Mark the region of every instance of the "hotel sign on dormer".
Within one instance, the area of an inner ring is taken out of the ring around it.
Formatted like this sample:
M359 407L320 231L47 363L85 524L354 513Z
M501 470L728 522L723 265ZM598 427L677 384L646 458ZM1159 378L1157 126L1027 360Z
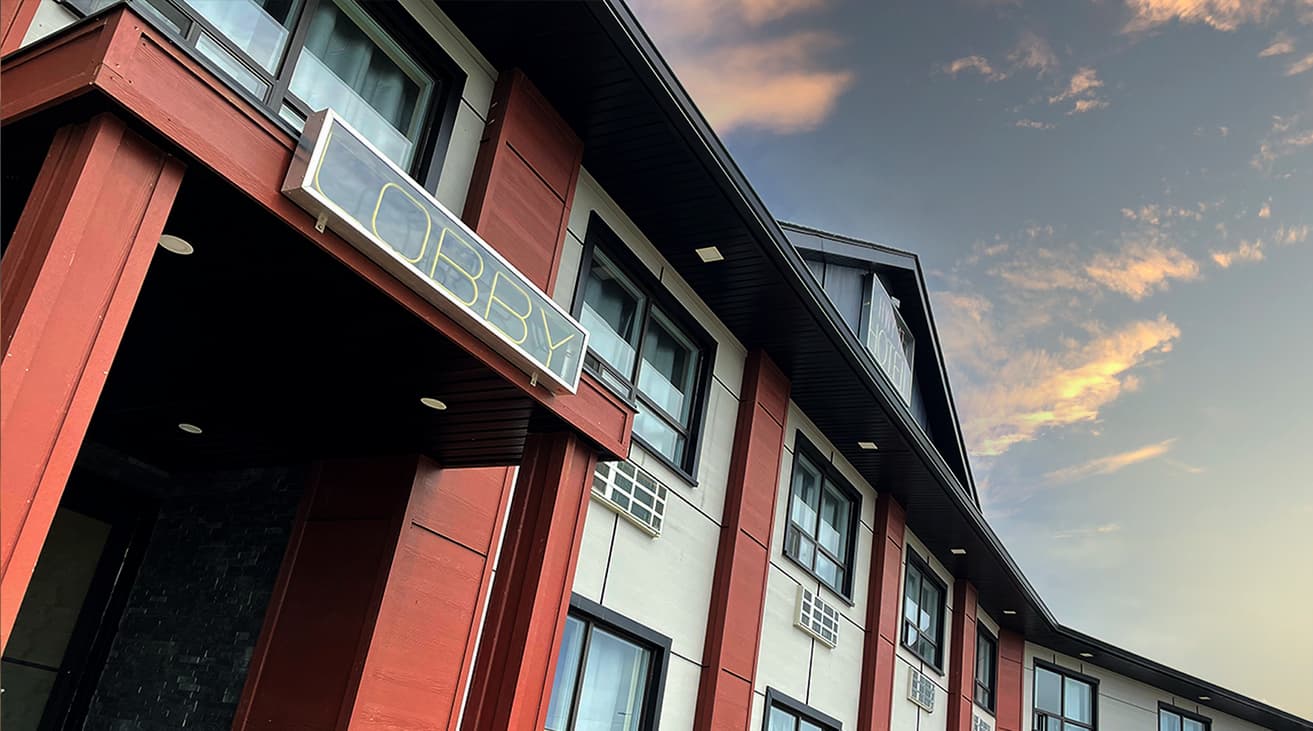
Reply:
M911 403L913 377L912 372L913 345L910 334L897 311L896 306L877 276L872 275L871 300L866 336L866 345L881 369L893 384L905 403Z
M432 196L330 110L313 114L308 120L283 186L283 193L318 219L317 228L329 227L403 282L553 391L574 393L577 389L588 338L587 330Z

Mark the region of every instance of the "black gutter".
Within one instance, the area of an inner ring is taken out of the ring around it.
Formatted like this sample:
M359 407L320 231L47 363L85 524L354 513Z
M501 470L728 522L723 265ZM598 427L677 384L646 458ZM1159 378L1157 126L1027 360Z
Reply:
M637 57L628 59L645 67L650 75L642 75L642 82L670 117L682 137L709 171L713 172L718 186L747 222L754 222L759 228L758 240L785 282L811 306L819 328L846 359L885 410L896 416L897 427L924 465L942 484L970 528L988 545L994 556L1052 633L1077 641L1089 643L1146 669L1150 674L1206 688L1214 699L1221 698L1282 722L1287 728L1313 731L1313 723L1094 639L1061 625L1017 566L972 499L935 448L865 348L855 338L810 273L805 263L719 140L631 12L621 0L585 3L595 19L617 39L627 40Z

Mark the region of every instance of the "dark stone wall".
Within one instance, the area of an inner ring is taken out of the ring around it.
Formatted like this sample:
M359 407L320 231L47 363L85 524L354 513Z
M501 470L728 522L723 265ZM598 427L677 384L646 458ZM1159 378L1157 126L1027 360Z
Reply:
M304 486L304 471L295 469L261 469L179 477L173 497L164 500L83 728L99 730L230 729L255 644L288 541L295 511Z

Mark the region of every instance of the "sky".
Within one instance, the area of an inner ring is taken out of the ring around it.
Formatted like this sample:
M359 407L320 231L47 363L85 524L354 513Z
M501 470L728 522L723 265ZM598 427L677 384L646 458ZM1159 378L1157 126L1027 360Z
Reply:
M775 216L917 252L921 258L985 515L1062 623L1308 718L1313 714L1313 386L1313 0L633 0L635 12Z

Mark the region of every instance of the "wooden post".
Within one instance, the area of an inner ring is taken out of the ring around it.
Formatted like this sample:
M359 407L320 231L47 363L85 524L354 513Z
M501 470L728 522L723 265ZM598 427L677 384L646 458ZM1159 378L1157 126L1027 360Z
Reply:
M954 601L952 609L948 691L949 698L947 731L971 731L974 705L975 654L977 634L977 589L968 581L959 578L954 585Z
M875 544L869 577L867 605L866 643L864 649L859 701L858 731L886 731L890 728L894 693L894 669L898 640L900 611L902 603L899 593L905 532L905 510L889 493L881 493L877 498L874 537Z
M57 133L0 265L0 337L5 351L0 370L0 431L5 435L4 458L0 463L0 649L6 642L52 520L182 178L184 165L130 130L119 118L105 113L82 125L67 127Z

